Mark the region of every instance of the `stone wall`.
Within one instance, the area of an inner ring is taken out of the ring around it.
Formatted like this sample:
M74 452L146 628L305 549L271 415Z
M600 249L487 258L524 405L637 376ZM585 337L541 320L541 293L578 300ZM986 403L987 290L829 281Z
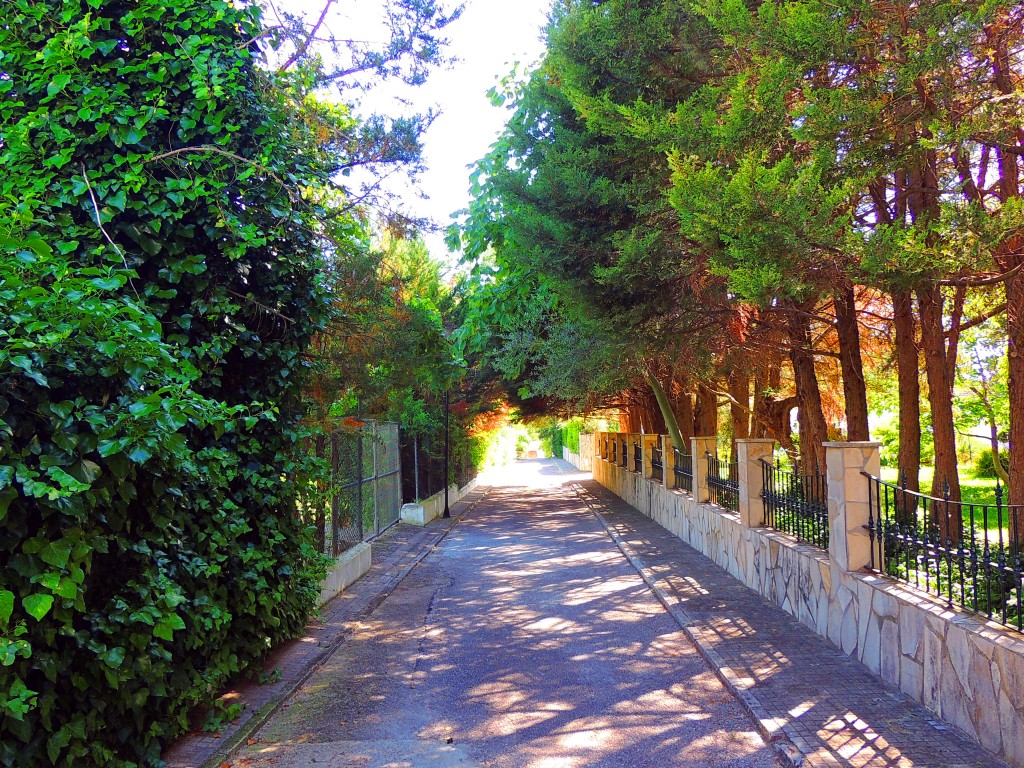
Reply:
M424 526L434 519L442 516L445 503L445 494L443 490L417 503L403 505L401 511L401 519L403 523L420 526ZM449 509L475 489L481 480L478 475L461 488L452 483L448 490L448 501Z
M648 516L848 654L1013 765L1024 768L1024 636L963 611L951 610L925 593L863 570L857 556L863 529L856 521L859 486L852 487L847 498L841 478L862 480L859 471L872 456L868 444L835 444L829 455L830 526L833 552L798 543L788 536L757 525L745 525L741 514L696 501L692 496L649 479L597 457L593 464L594 479ZM854 568L840 568L840 561Z
M579 453L572 452L568 447L563 445L562 452L562 459L582 471L591 471L593 467L594 447L594 435L589 433L583 433L579 435Z

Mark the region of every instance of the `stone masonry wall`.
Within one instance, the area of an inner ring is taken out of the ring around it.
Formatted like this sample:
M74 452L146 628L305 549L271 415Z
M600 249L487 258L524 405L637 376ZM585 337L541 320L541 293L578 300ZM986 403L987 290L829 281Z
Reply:
M579 440L580 453L572 452L567 446L563 446L562 453L562 458L575 467L583 471L592 471L594 454L594 435L591 433L580 433Z
M959 610L948 610L943 603L888 579L866 572L842 572L825 551L799 543L790 537L763 527L745 527L737 513L694 501L691 496L594 457L594 479L786 611L877 674L1018 768L1024 768L1024 636Z

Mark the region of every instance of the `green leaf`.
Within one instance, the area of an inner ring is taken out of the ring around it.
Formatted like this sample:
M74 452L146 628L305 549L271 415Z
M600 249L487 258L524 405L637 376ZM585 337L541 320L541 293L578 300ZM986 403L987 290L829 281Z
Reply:
M128 473L130 468L130 464L128 458L122 453L118 453L106 457L106 463L112 473L117 480L124 480Z
M144 448L137 446L132 449L128 454L128 458L132 461L139 464L145 463L152 456L151 452Z
M14 593L8 590L0 590L0 623L7 625L13 612L14 600Z
M102 278L96 278L89 281L91 285L101 290L110 291L117 290L127 282L125 277L118 275Z
M53 96L65 88L71 82L71 75L61 73L55 76L48 85L47 90L47 96Z
M43 619L51 609L54 599L52 595L40 594L35 594L27 597L22 600L22 604L27 613L38 621Z
M100 477L102 473L101 467L96 463L90 460L82 460L72 468L73 475L79 480L84 483L90 484Z
M125 649L122 647L116 647L106 652L102 657L105 663L109 666L116 669L123 664L125 657Z
M0 522L5 518L11 503L18 495L17 490L13 487L7 487L0 491Z
M156 623L153 633L155 636L169 641L173 639L173 631L184 629L185 625L182 619L176 613L162 618Z
M47 545L40 554L40 558L45 562L59 568L63 568L67 565L72 549L72 543L66 539L61 539Z

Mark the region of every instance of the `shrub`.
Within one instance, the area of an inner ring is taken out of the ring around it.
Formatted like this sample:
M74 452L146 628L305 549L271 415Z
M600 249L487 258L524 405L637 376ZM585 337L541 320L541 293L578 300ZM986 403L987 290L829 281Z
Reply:
M993 459L993 453L991 448L981 449L978 455L975 465L975 473L977 477L993 478L997 477ZM1008 466L1008 462L1009 458L1007 452L1001 450L999 454L1001 465L1004 469Z
M312 211L293 190L317 188L328 172L287 114L288 102L257 73L251 41L261 36L258 10L222 0L92 0L9 0L0 27L0 239L0 472L0 765L9 766L157 765L162 744L188 726L188 711L304 625L316 595L316 560L295 514L292 478L300 470L293 436L304 350L327 305L317 281L320 246Z

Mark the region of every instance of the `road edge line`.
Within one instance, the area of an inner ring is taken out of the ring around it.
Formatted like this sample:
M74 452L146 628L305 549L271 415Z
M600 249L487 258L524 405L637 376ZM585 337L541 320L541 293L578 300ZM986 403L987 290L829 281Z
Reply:
M623 555L655 596L680 627L729 692L735 697L754 722L757 730L765 741L784 762L787 768L800 768L810 753L807 749L802 749L799 745L803 740L792 731L788 723L779 727L750 690L740 687L737 676L720 655L711 647L691 628L700 622L686 613L659 585L642 559L608 522L596 505L602 503L578 482L572 482L571 486L579 499L587 506Z

